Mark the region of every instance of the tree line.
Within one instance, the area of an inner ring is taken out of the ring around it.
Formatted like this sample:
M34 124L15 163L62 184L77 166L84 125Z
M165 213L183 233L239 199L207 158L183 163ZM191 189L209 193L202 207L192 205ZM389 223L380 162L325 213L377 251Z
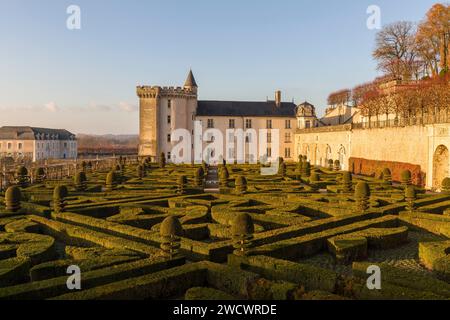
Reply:
M371 119L374 115L378 121L381 115L386 115L386 121L390 114L395 114L395 119L410 118L426 119L430 122L450 119L448 116L450 103L450 55L449 51L450 35L450 4L435 4L427 13L425 19L417 24L405 21L396 22L385 26L377 35L373 58L377 61L378 69L383 72L382 76L370 82L358 85L352 89L344 89L331 93L328 98L328 104L332 107L339 105L349 105L361 108L363 116L367 116Z

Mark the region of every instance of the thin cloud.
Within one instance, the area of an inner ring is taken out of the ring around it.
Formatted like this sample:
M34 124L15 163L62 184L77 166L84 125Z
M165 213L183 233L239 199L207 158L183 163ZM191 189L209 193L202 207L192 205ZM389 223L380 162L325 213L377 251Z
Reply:
M88 108L87 107L88 111L103 112L108 112L114 109L111 106L102 104L90 103L89 107Z
M56 103L52 101L52 102L47 103L44 105L44 109L49 112L55 112L59 111L59 108Z
M132 104L125 102L120 102L119 105L119 109L122 111L129 112L131 112L129 113L138 111L138 106L134 104Z

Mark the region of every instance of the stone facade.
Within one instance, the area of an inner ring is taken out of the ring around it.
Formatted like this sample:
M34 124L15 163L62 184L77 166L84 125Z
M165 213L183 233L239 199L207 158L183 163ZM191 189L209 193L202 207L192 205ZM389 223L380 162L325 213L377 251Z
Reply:
M0 130L0 158L27 159L33 161L37 161L49 159L77 159L77 143L75 135L65 130L40 128L26 127L2 127Z
M270 129L279 129L279 146L278 155L292 161L294 157L294 136L296 128L296 116L295 111L297 107L292 103L281 102L281 91L276 92L274 101L258 102L218 101L198 101L198 88L191 70L183 87L137 86L137 94L140 100L140 139L139 156L157 159L163 152L169 162L176 159L177 155L172 154L172 149L178 142L172 141L172 133L178 129L186 129L192 136L194 142L194 131L195 121L200 121L203 135L202 152L207 152L209 143L208 131L219 130L225 140L229 129L242 129L246 132L254 130L258 133L260 129L268 129L269 133L267 138L271 141L271 134ZM222 154L226 160L233 160L237 150L228 150L224 140ZM245 156L247 161L255 158L255 152L246 145ZM257 154L268 153L269 158L273 150L259 150L259 144ZM196 156L192 151L192 162Z
M352 124L297 130L295 137L296 155L306 155L313 165L327 166L328 159L339 160L343 170L352 170L349 165L350 158L354 158L379 161L380 162L387 161L406 164L418 165L425 178L423 183L427 188L439 190L442 180L450 175L450 160L449 156L450 142L450 123L442 124L418 125L409 126L377 128L362 128L357 124Z

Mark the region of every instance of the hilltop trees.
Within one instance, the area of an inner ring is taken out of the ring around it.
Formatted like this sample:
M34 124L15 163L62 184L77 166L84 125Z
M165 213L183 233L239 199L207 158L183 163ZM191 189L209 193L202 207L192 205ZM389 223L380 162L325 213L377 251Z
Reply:
M330 94L328 98L328 105L332 106L343 105L341 104L347 105L351 99L351 95L352 93L350 89L343 89Z
M376 47L373 53L373 56L377 62L379 70L398 79L411 79L416 72L415 67L415 62L417 55L415 40L415 31L414 23L403 21L390 24L384 27L376 36Z
M370 82L356 86L352 90L346 89L337 91L329 95L328 104L333 107L340 104L351 105L360 108L362 116L366 118L367 126L379 125L381 120L386 120L386 125L406 125L432 123L446 121L450 118L450 56L449 52L450 34L450 4L435 4L428 12L424 20L417 25L411 22L401 21L387 25L377 34L375 48L372 54L378 65L378 69L383 71L384 75Z
M437 76L442 72L449 72L450 62L449 46L450 40L450 4L435 4L427 13L425 18L419 25L415 39L416 41L418 54L422 61L425 71L433 76Z

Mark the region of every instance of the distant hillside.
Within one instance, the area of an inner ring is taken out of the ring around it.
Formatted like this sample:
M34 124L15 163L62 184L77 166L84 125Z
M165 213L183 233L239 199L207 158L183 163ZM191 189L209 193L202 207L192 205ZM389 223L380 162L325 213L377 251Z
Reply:
M79 155L93 155L130 154L136 154L138 151L139 138L138 135L114 135L110 134L106 135L101 135L77 134L78 146L78 151Z

